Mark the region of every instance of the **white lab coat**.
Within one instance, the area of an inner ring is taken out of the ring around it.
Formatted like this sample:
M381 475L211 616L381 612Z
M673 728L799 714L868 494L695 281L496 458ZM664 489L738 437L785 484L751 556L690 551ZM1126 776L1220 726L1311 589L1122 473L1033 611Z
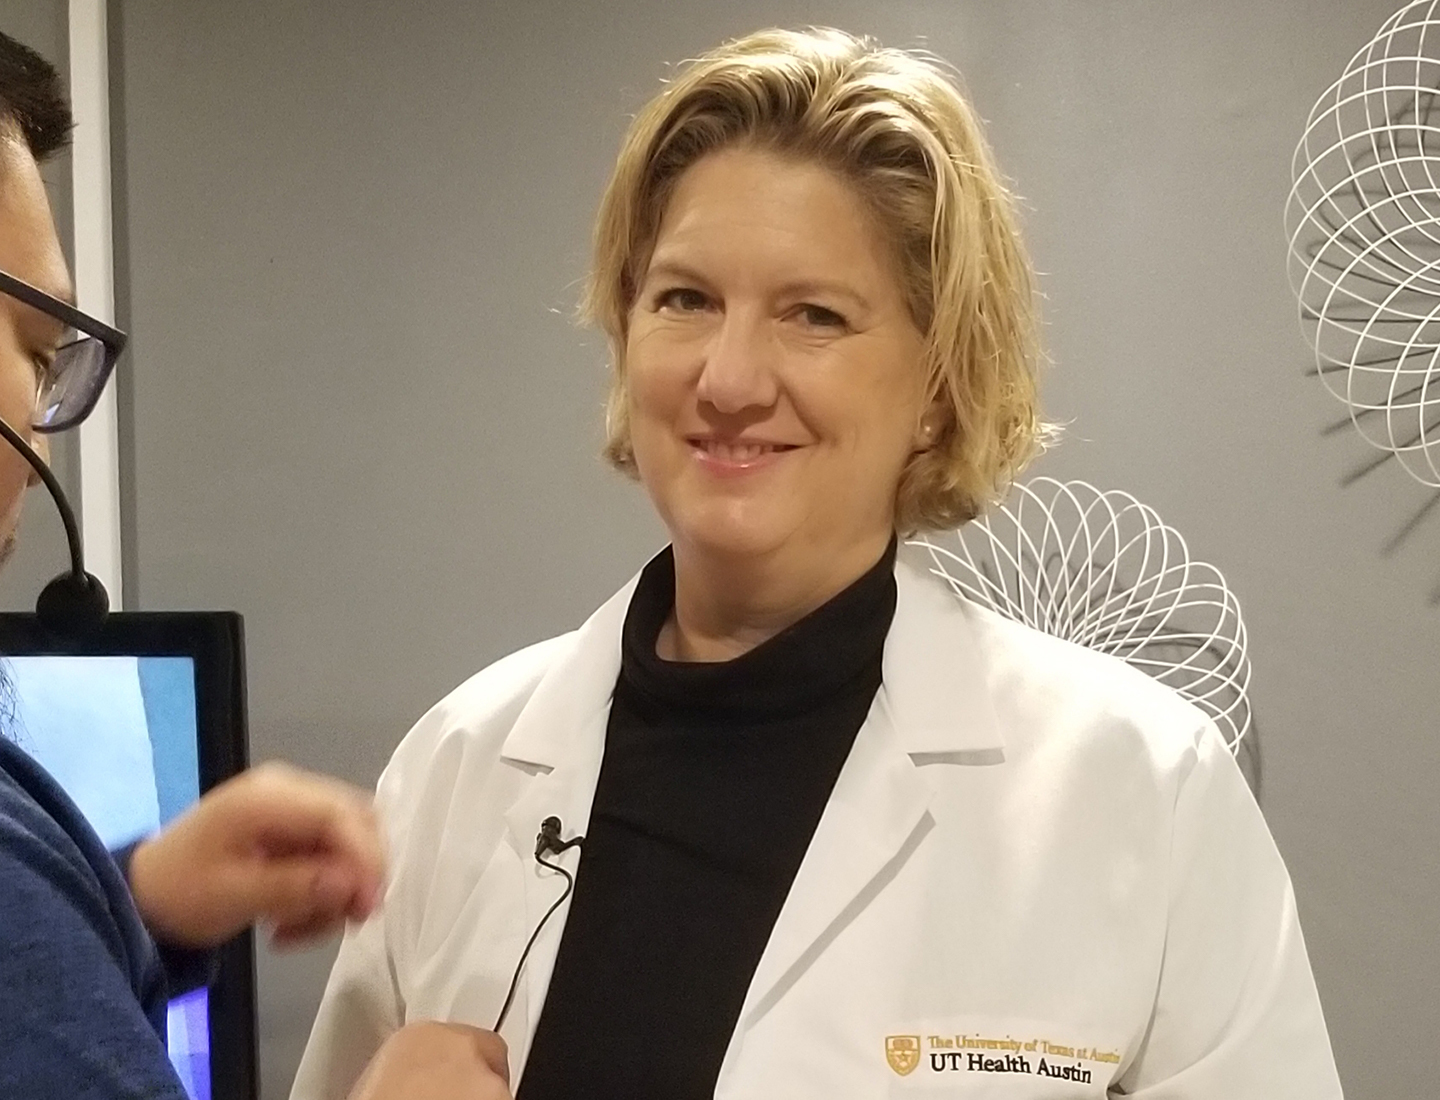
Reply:
M754 976L716 1084L720 1100L840 1100L847 1097L1079 1098L1119 1094L1163 1100L1330 1100L1341 1093L1286 871L1241 774L1210 722L1175 694L1120 662L1020 626L957 598L942 583L903 564L897 567L898 604L883 656L883 683L844 767ZM436 1018L492 1027L523 945L564 884L532 859L540 819L559 815L567 837L587 828L633 580L576 631L515 653L473 677L424 716L400 746L380 781L378 798L388 826L394 868L381 913L345 936L291 1099L341 1098L385 1036L409 1020ZM517 1083L541 1009L567 913L561 909L537 939L504 1030Z

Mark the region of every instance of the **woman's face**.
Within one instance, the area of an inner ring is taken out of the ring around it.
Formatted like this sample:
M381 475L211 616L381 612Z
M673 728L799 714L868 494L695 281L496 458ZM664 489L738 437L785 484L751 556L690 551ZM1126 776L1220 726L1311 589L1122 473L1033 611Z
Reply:
M908 313L890 252L868 212L846 182L824 167L746 148L711 154L688 169L675 188L631 317L626 356L631 438L639 475L677 546L729 557L781 553L825 567L863 550L874 560L892 534L897 486L908 457L922 444L917 429L925 386L920 364L924 340Z

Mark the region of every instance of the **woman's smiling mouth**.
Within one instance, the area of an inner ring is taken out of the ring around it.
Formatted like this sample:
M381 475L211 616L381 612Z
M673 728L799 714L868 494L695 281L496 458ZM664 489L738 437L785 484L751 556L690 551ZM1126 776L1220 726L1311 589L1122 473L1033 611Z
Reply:
M752 439L726 439L704 436L688 437L688 443L696 460L708 471L719 474L748 472L771 464L785 454L798 449L799 445Z

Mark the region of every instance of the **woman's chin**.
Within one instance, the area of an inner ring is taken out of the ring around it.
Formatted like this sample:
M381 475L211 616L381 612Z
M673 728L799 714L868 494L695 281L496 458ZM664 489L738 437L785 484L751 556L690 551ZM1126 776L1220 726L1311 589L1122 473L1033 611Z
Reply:
M702 521L681 524L672 530L672 541L690 550L710 557L734 559L759 558L775 552L785 545L788 532L778 524L739 519L731 517L705 517Z

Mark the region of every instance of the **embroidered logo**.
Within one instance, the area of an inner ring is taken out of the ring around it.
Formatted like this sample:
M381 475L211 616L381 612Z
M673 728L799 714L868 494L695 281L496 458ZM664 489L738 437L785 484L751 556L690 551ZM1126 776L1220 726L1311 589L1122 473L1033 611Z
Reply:
M887 1037L885 1042L886 1058L891 1068L897 1075L905 1076L913 1072L919 1065L921 1056L919 1035L893 1035Z
M902 1078L918 1071L927 1081L934 1074L1019 1074L1052 1078L1087 1085L1098 1079L1108 1082L1118 1070L1123 1058L1122 1051L1060 1042L1038 1036L1029 1038L988 1028L983 1032L961 1031L888 1035L885 1040L886 1059L891 1069Z

